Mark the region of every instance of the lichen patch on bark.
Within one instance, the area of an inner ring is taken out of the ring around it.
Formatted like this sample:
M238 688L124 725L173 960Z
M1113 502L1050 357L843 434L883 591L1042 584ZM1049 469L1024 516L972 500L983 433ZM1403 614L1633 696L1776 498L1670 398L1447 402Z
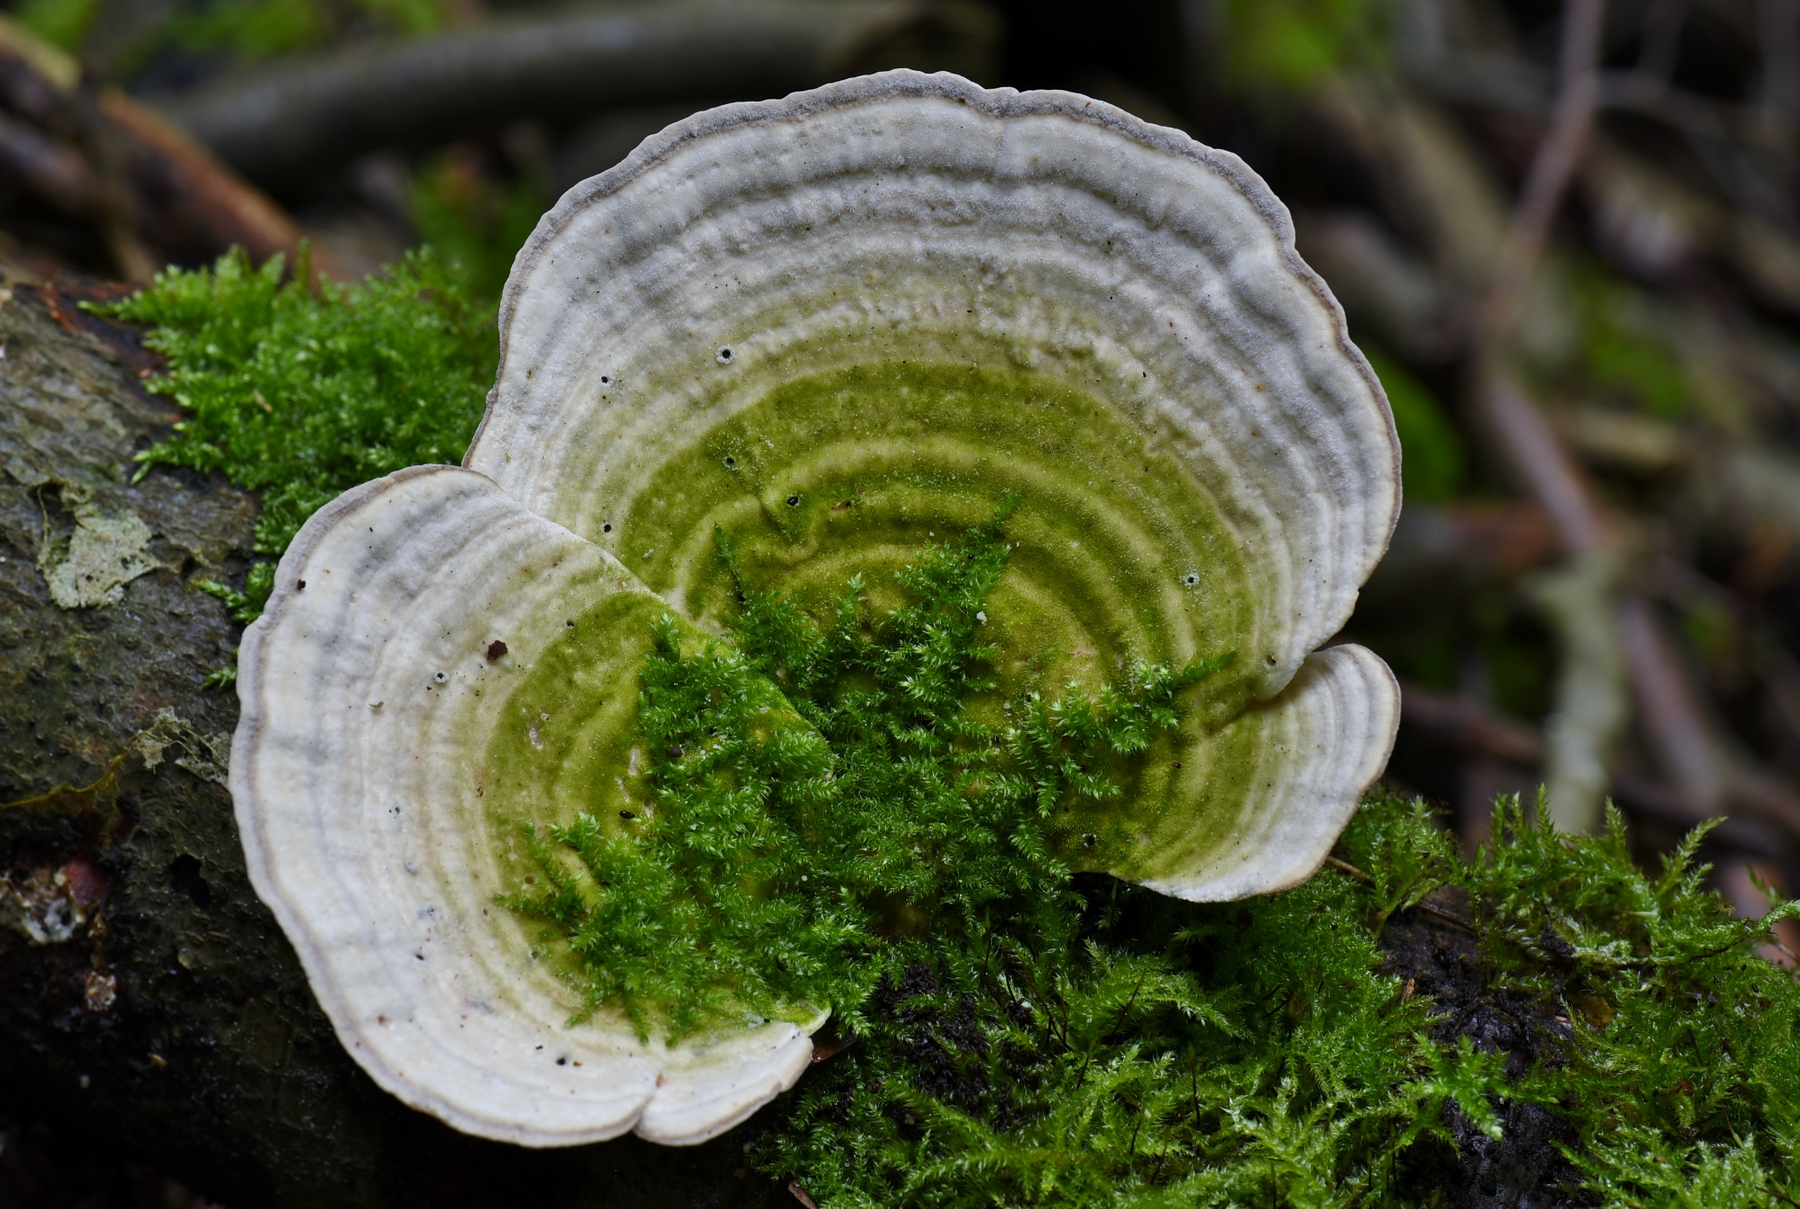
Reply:
M60 499L73 515L73 529L62 541L51 538L47 512L45 538L39 543L39 565L54 603L65 609L102 607L117 604L124 596L124 585L162 565L148 553L153 533L140 517L129 511L106 512L96 505L86 488L64 485L59 490Z

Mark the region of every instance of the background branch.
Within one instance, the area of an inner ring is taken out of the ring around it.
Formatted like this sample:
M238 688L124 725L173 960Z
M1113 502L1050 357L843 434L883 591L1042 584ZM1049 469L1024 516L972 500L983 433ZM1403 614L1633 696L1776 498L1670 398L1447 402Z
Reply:
M817 0L678 0L656 5L620 5L506 20L390 45L356 46L244 74L160 103L161 111L251 180L277 186L373 148L414 145L489 131L521 118L575 114L613 106L745 96L776 96L857 71L893 65L882 56L890 45L926 46L937 65L978 75L1000 29L986 9L968 3L904 0L851 4Z

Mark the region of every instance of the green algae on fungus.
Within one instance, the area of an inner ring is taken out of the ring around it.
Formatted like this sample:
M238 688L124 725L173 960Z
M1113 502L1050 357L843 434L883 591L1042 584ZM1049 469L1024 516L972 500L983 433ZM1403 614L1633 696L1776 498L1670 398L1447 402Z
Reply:
M792 601L744 587L736 550L719 534L740 606L727 637L684 655L674 623L662 620L645 666L634 738L647 763L645 798L620 795L636 808L581 813L548 835L579 862L571 870L528 823L528 851L547 885L500 898L515 910L553 925L543 937L573 950L588 1008L622 1007L645 1040L654 1026L672 1042L706 1024L784 1014L803 1021L828 1006L843 1029L861 1031L860 1006L886 971L879 936L923 928L974 929L984 913L1054 914L1067 899L1068 855L1098 843L1072 809L1115 801L1161 733L1174 727L1177 695L1234 662L1231 653L1180 670L1137 665L1120 693L1107 686L1093 700L1075 683L1054 703L1033 691L993 706L986 608L1013 546L996 522L932 548L895 577L910 602L874 620L857 580L837 603L826 631Z
M874 974L851 978L845 946L951 933L974 946L1017 899L1072 938L1057 880L1104 873L1185 900L1228 900L1300 884L1316 870L1392 746L1398 691L1385 664L1355 645L1326 648L1386 544L1399 503L1398 452L1386 403L1324 286L1294 253L1287 211L1236 158L1069 94L986 91L955 77L898 71L694 116L563 198L519 255L501 306L500 369L463 469L415 467L351 490L309 519L278 566L267 612L246 632L231 783L253 882L281 920L346 1047L385 1089L471 1133L532 1145L569 1145L623 1134L686 1145L726 1131L802 1077L829 1007L853 1032ZM734 743L693 742L691 711L658 714L692 676L722 693L707 730L749 725ZM977 552L992 581L940 582L945 549ZM699 942L741 923L754 939L709 967ZM1005 524L1005 574L989 522L1015 494L1022 506ZM963 638L940 626L927 602L955 597ZM1191 686L1167 671L1230 653ZM822 839L827 878L794 863ZM717 561L718 531L732 534L735 570ZM846 612L838 595L853 580L867 599Z

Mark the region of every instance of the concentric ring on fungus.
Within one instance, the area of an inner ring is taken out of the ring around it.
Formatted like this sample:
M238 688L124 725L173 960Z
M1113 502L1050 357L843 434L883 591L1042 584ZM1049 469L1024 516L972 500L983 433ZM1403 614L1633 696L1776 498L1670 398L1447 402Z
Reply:
M1105 680L1124 656L1174 664L1232 650L1239 659L1191 692L1172 762L1142 769L1125 797L1092 809L1069 861L1188 899L1222 900L1291 886L1314 872L1391 750L1399 696L1387 667L1361 647L1316 648L1342 625L1386 544L1399 508L1398 448L1384 397L1323 284L1295 255L1288 212L1238 158L1074 93L987 91L955 76L895 71L685 119L560 200L519 255L503 301L501 370L464 469L421 467L355 489L313 517L282 561L268 611L245 635L231 782L253 882L282 922L343 1042L383 1088L465 1131L529 1145L564 1145L636 1133L663 1143L698 1143L736 1124L800 1077L824 1010L666 1045L604 1012L570 1026L580 1001L526 926L491 900L520 874L519 823L566 820L593 798L596 760L631 740L636 670L655 618L671 610L696 634L716 631L730 604L712 535L722 525L754 579L801 598L833 593L854 573L876 586L929 539L984 522L1016 496L1008 571L984 608L1002 686Z

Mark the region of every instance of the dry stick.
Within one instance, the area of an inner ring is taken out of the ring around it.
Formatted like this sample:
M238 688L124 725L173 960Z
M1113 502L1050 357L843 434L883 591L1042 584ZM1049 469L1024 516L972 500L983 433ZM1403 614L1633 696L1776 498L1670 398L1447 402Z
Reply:
M1499 713L1476 698L1440 693L1408 681L1402 684L1402 726L1428 739L1470 754L1495 758L1533 770L1542 765L1545 744L1542 735L1532 725ZM1614 771L1609 793L1620 804L1640 814L1688 827L1710 816L1696 808L1691 798L1642 775L1626 771ZM1766 851L1778 846L1782 839L1763 825L1748 818L1729 819L1716 832L1720 838L1748 851ZM1761 812L1779 818L1779 808Z
M1357 867L1335 856L1327 855L1324 859L1324 865L1346 874L1362 884L1373 885L1373 879L1371 875Z
M1666 801L1650 812L1694 822L1719 813L1735 802L1800 835L1800 795L1776 778L1729 755L1715 737L1694 684L1663 624L1640 594L1628 593L1620 606L1618 627L1642 727L1679 789L1680 810L1671 812ZM1596 552L1613 539L1585 478L1542 414L1511 378L1491 370L1479 397L1489 423L1500 437L1516 476L1550 514L1566 551L1575 556Z
M1622 604L1620 618L1621 635L1633 673L1640 720L1657 744L1659 757L1700 814L1717 814L1724 802L1727 787L1717 748L1704 722L1700 705L1678 656L1644 598L1633 595Z
M1509 468L1519 483L1548 513L1560 545L1568 556L1579 557L1609 548L1616 539L1594 496L1590 483L1542 412L1510 375L1492 365L1486 367L1476 400L1484 419L1500 440Z
M147 282L168 259L151 251L143 238L141 193L132 177L128 136L100 113L86 92L73 95L73 110L80 127L80 142L96 179L98 204L93 216L121 277L131 282Z
M1402 682L1402 724L1448 746L1530 768L1541 765L1544 755L1544 740L1535 727L1500 714L1472 696L1443 694L1411 682Z
M100 225L125 276L142 279L171 254L211 257L239 245L259 262L278 252L295 253L300 239L299 227L273 201L239 177L175 126L122 94L110 91L97 97L47 78L17 47L0 43L0 156L0 166L57 209ZM146 240L164 255L152 257L141 245Z
M1628 715L1628 697L1614 619L1617 536L1598 508L1584 478L1541 413L1512 379L1505 365L1505 352L1554 219L1588 142L1599 93L1598 72L1604 0L1565 0L1557 94L1550 127L1530 167L1523 193L1502 243L1489 291L1480 310L1477 405L1520 482L1543 504L1571 561L1547 590L1546 610L1564 646L1546 769L1546 808L1558 827L1582 832L1598 827L1609 754Z
M0 170L12 176L41 198L65 213L84 217L92 214L97 206L97 186L87 160L72 148L49 137L31 125L0 111Z
M776 96L853 72L886 45L903 45L914 36L936 50L915 66L960 66L975 73L997 40L997 27L986 7L958 0L881 0L853 5L817 0L685 0L651 5L611 5L542 15L507 17L389 45L358 45L259 68L158 103L161 110L238 170L258 182L291 181L374 148L425 144L498 128L521 119L582 115L616 108L750 96Z
M110 92L100 97L99 110L126 137L135 177L158 177L157 183L166 185L169 204L190 228L210 234L219 251L234 245L243 247L259 262L277 253L294 254L302 234L292 219L269 197L253 187L171 123L121 93ZM313 251L314 266L331 275L330 267L320 263L321 253Z
M1525 288L1537 264L1553 220L1587 143L1599 95L1599 64L1605 0L1565 0L1559 66L1560 86L1552 113L1550 131L1534 157L1520 202L1500 254L1494 281L1483 308L1482 325L1490 341L1500 339L1512 329Z

